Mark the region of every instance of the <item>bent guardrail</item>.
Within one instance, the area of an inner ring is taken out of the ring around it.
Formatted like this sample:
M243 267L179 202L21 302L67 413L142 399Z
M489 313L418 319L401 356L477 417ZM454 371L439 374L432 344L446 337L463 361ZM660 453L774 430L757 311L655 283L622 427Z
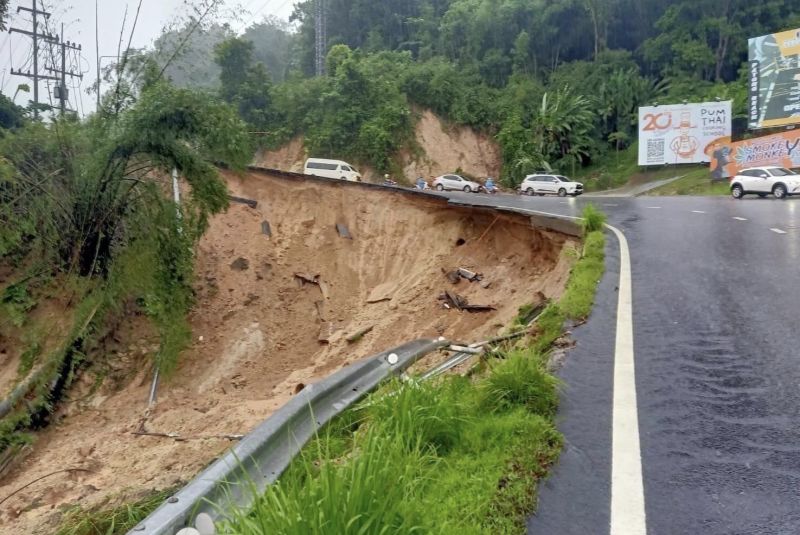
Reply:
M222 516L220 506L248 507L254 498L254 491L261 492L270 484L276 481L294 457L318 429L376 387L387 377L400 374L423 356L449 344L442 338L417 340L355 363L314 384L309 385L250 433L243 440L205 470L130 531L128 535L173 535L180 529L191 524L191 520L202 512L216 519Z

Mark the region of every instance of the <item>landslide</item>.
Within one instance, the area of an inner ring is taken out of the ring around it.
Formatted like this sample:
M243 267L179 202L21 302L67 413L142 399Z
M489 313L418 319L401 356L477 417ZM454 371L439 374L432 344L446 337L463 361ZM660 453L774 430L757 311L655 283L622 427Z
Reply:
M0 505L2 533L52 533L66 506L79 504L85 508L111 505L187 481L233 443L226 435L246 434L304 386L354 361L415 338L443 336L468 343L497 333L513 319L519 306L532 302L538 292L557 299L563 290L574 255L563 253L577 244L565 235L532 228L526 217L448 206L442 199L415 196L397 191L367 189L350 184L283 178L262 174L224 174L231 194L259 201L256 209L237 203L213 219L197 250L195 291L197 300L191 316L193 343L183 353L176 373L160 385L158 404L148 412L147 403L152 356L158 341L138 315L125 320L107 346L109 369L85 371L66 397L49 427L39 433L29 456L0 482L0 500L31 481L63 468L82 468L89 471L57 474L29 486ZM466 297L471 303L494 305L497 311L472 314L444 308L437 298L446 288ZM443 272L462 267L484 274L484 283L449 283ZM354 344L344 338L371 325L374 329ZM140 432L178 434L182 439L134 434ZM346 225L353 239L342 238L335 224ZM295 274L318 278L322 285L304 283Z
M466 126L449 124L429 110L415 110L417 117L415 126L413 148L403 150L395 156L396 162L403 172L403 177L407 181L413 181L418 175L429 179L446 173L461 172L474 177L499 177L502 163L501 149L490 136ZM328 154L308 154L302 136L297 136L279 148L272 150L262 150L257 153L254 161L257 166L302 173L305 160L308 156L342 159L342 155ZM356 165L367 180L375 181L379 180L379 173L368 166ZM355 165L359 162L350 162Z

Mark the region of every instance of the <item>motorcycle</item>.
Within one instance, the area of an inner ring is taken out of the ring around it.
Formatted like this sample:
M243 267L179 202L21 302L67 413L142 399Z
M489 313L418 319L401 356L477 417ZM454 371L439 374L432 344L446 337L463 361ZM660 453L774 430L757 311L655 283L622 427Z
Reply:
M479 191L483 193L491 194L495 194L499 192L499 188L493 183L495 182L489 182L487 183L486 183L481 186Z

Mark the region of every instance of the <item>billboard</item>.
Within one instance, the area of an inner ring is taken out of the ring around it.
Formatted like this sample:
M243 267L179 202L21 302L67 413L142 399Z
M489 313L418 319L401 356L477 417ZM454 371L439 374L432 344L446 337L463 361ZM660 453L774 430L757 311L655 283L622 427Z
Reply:
M731 135L731 101L645 107L639 108L639 154L638 161L640 166L672 164L701 163L710 161L703 149L713 140Z
M743 169L752 167L771 166L776 166L788 168L800 168L800 130L792 130L762 137L735 142L731 142L729 137L721 138L710 143L705 150L711 159L710 171L713 179L724 179L735 175Z
M796 29L749 39L749 83L748 122L751 129L774 127L800 123L800 29Z

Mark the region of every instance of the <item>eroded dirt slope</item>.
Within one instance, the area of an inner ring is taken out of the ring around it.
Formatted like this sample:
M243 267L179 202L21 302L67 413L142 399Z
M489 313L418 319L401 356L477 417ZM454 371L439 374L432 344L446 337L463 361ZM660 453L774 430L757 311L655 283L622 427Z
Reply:
M420 175L428 179L447 173L452 173L458 170L476 178L484 178L488 176L499 177L502 160L501 150L497 144L490 136L467 127L458 125L449 125L430 110L421 110L415 126L414 138L416 146L414 151L404 150L397 156L406 180L412 181ZM270 151L259 151L254 159L256 165L264 167L302 173L307 156L301 135L278 149ZM359 169L367 180L375 181L379 179L377 171L366 166L360 166ZM338 158L342 156L314 154L315 157Z
M567 236L531 229L527 218L447 207L441 202L395 192L368 190L346 184L292 181L265 175L226 176L232 194L258 200L258 208L235 204L215 218L199 246L197 266L197 304L191 316L194 343L184 353L175 376L161 384L158 404L150 415L146 410L151 357L155 341L149 330L140 328L142 317L130 318L117 335L119 347L111 358L112 370L96 390L92 390L93 377L86 373L58 414L57 423L40 434L29 457L0 484L0 499L35 478L61 468L80 467L91 471L57 475L30 486L0 506L1 533L50 533L58 521L60 506L79 503L87 507L174 485L190 478L233 443L227 439L208 437L246 433L294 394L299 385L311 383L346 364L414 338L444 336L454 340L473 341L497 332L539 291L556 298L564 287L572 257L563 250L574 245ZM493 304L497 311L472 314L445 309L436 297L447 288L478 304ZM462 267L483 273L488 287L464 281L452 286L441 271ZM370 325L375 328L357 343L349 344L344 338ZM190 440L134 435L143 429L149 432L175 433ZM353 239L339 237L335 224L345 224ZM321 285L302 283L295 274L319 278ZM271 236L264 234L264 222L268 222Z

